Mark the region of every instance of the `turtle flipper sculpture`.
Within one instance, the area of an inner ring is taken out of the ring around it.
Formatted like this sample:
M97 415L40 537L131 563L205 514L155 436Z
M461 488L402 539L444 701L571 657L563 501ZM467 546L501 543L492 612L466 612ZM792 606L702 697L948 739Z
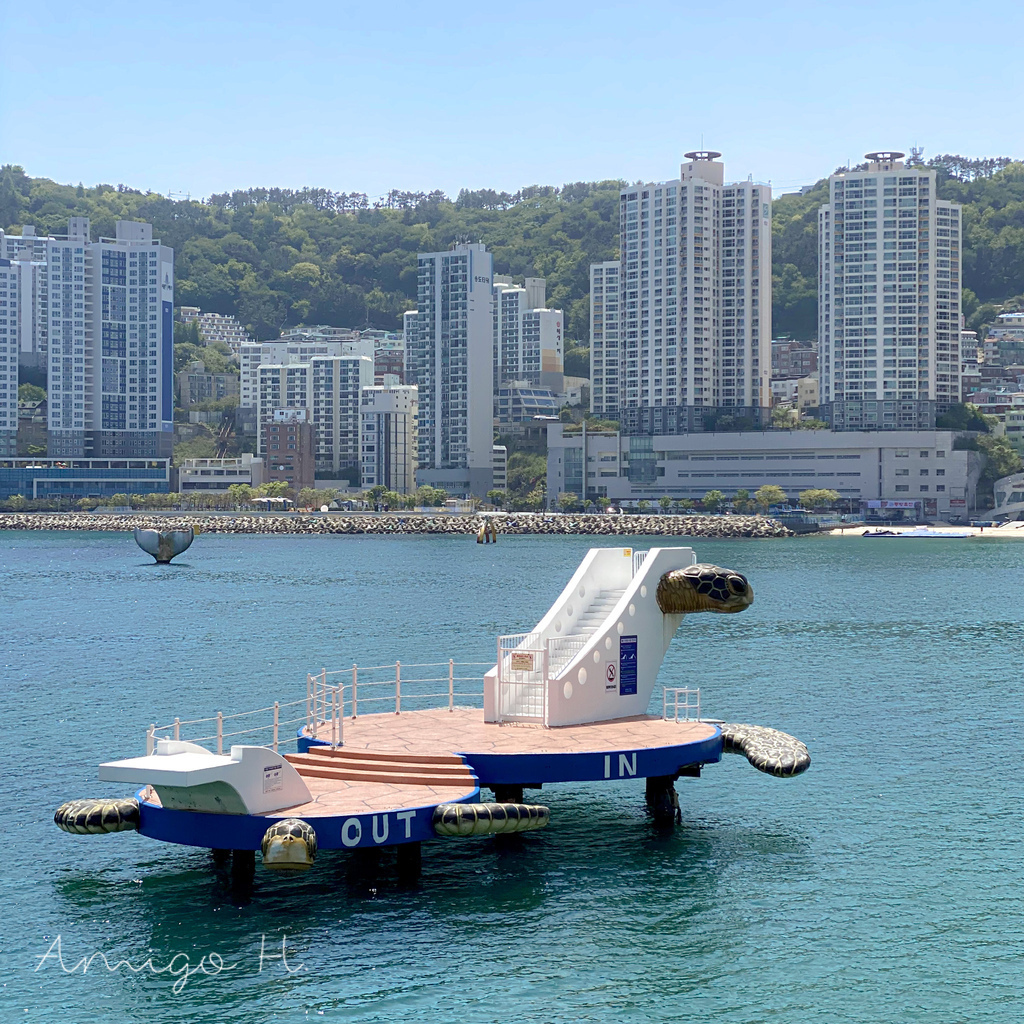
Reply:
M769 727L727 723L720 726L724 743L723 750L727 753L737 753L746 756L749 763L760 771L781 778L790 778L802 773L810 767L811 759L807 746L795 737Z
M659 581L656 595L658 606L664 614L705 612L732 613L743 611L753 603L753 590L745 576L735 571L708 564L695 564L682 569L665 572Z
M189 548L196 534L200 532L198 528L192 526L183 530L134 529L134 538L139 547L147 553L153 556L158 564L168 564L173 557L182 553Z
M138 830L140 818L139 800L133 798L113 799L79 799L66 802L57 809L54 816L54 823L64 831L75 834L103 834L116 832Z

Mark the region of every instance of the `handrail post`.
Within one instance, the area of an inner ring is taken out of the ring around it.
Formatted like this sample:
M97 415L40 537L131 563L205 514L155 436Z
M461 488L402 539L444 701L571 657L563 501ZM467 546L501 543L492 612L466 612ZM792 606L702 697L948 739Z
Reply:
M499 722L503 721L502 714L502 703L503 657L502 639L500 636L497 641L497 656L495 682L494 680L495 690L494 698L496 714Z
M315 737L315 731L312 730L312 722L310 712L311 682L312 678L308 672L307 675L307 687L306 706L307 730L311 737Z
M321 679L321 707L323 711L323 720L327 721L327 698L326 675L326 668L322 666Z
M453 712L454 702L454 663L453 659L449 659L449 712Z
M338 725L337 702L337 689L332 687L331 696L332 713L331 716L331 745L332 749L336 749L338 745Z
M155 743L155 722L148 727L146 734L146 753L148 757L154 753Z
M400 661L396 661L395 671L396 689L396 698L395 713L399 714L401 710L401 686Z
M338 686L335 691L337 696L338 706L338 710L339 746L344 746L344 715L343 692L343 686Z
M217 751L218 755L223 755L223 713L219 711L217 713Z
M543 678L544 682L542 694L543 705L542 714L544 727L547 727L549 718L548 712L549 702L549 648L546 644L542 652L543 668Z
M174 740L177 741L180 739L180 720L177 716L174 721Z
M273 727L273 749L276 753L278 749L279 733L279 702L275 700L274 704Z
M357 717L357 667L356 663L353 663L352 670L352 716L353 718Z

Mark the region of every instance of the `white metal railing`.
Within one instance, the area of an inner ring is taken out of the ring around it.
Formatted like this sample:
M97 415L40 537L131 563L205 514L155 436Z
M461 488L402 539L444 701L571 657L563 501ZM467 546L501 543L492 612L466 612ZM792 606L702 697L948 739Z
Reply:
M404 663L400 661L381 665L363 666L354 663L350 669L324 670L307 678L312 708L323 707L325 702L324 694L334 688L339 690L342 717L355 717L362 713L378 713L392 710L396 713L447 706L449 711L468 702L483 707L483 673L465 674L463 669L485 669L491 666L490 662L459 663L451 659L443 662L429 663Z
M206 718L187 720L177 718L165 725L150 724L146 732L146 754L153 754L157 739L185 740L198 744L216 740L216 753L223 754L224 740L245 736L255 745L269 745L276 751L283 745L296 741L295 730L287 728L309 722L308 699L288 702L276 702L272 705L254 710L227 715L221 712ZM263 720L239 729L233 728L231 723L241 724L240 720L254 717L263 715ZM282 717L282 711L289 716L303 704L307 705L307 713L299 717ZM195 735L196 732L205 733L205 729L192 729L201 725L214 730L206 734ZM285 737L281 738L280 731L283 726L286 730ZM224 723L229 723L226 732Z
M700 694L700 688L693 689L682 687L665 687L663 697L663 720L682 721L701 721Z
M392 710L396 713L447 706L450 711L469 702L481 708L483 704L483 671L472 675L460 674L458 670L472 668L486 670L491 662L457 663L451 659L445 662L406 665L398 661L392 664L375 666L354 666L350 669L307 673L306 697L228 716L220 712L207 718L184 720L177 718L165 725L151 724L146 731L146 753L153 754L157 739L186 740L193 743L216 742L216 753L223 754L225 740L248 737L244 742L256 745L269 745L277 752L279 746L297 742L299 725L306 736L317 737L322 727L329 726L332 746L344 744L344 721L347 716L357 717L361 708L372 713ZM230 723L262 715L270 718L237 730ZM300 707L304 713L293 717Z
M538 632L501 635L497 642L497 713L499 721L546 721L547 685L550 675L548 662L549 648L542 640Z
M645 550L634 550L632 554L632 576L635 577L641 568L649 552Z
M549 678L556 678L561 672L584 648L591 638L589 635L578 634L573 635L553 637L548 640L548 666Z

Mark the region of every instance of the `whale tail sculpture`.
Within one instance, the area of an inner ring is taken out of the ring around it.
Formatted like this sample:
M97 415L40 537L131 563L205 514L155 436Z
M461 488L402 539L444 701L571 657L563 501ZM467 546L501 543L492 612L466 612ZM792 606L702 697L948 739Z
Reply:
M194 538L200 531L197 527L191 527L181 530L134 529L134 538L139 547L148 554L152 555L158 564L169 564L172 558L182 553L189 548Z

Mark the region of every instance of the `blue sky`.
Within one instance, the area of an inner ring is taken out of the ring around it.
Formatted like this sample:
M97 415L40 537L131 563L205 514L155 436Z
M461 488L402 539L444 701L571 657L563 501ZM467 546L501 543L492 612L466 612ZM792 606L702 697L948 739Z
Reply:
M45 2L0 4L0 163L17 162L33 175L89 184L101 181L195 196L250 186L314 186L379 195L391 188L418 190L492 187L512 191L525 184L616 178L653 180L674 177L683 152L701 145L723 151L727 177L771 180L778 191L814 181L870 149L924 149L975 156L1024 156L1020 130L1020 85L1004 46L1024 29L1024 5L1000 0L982 5L864 0L844 3L592 3L522 0L502 6L480 3L271 3L180 0L171 4Z

